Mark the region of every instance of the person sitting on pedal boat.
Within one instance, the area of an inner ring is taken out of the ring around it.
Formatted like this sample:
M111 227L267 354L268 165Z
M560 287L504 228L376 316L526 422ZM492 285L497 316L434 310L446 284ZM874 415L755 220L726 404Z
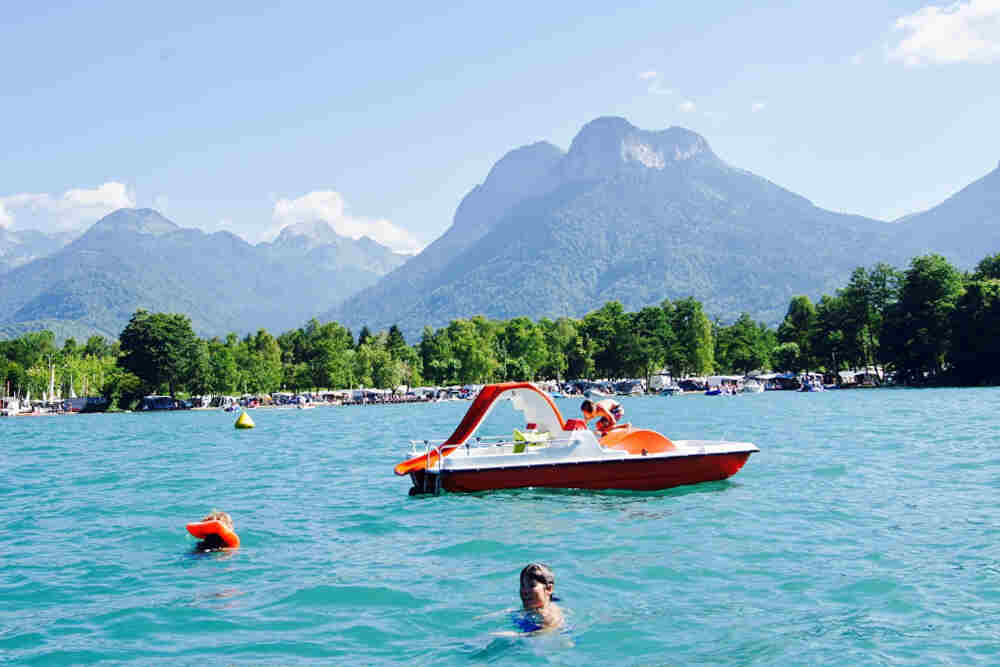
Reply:
M583 414L585 423L596 417L599 417L595 427L599 434L603 436L621 420L624 415L624 411L622 405L618 402L611 399L606 399L595 403L588 399L581 404L581 410Z

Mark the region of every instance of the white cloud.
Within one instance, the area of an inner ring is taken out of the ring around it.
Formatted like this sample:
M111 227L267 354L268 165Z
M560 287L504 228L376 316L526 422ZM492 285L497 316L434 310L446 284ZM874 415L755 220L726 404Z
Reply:
M935 64L973 63L984 64L1000 62L1000 0L969 0L941 6L931 5L898 19L893 26L894 30L905 33L900 42L888 50L889 60L901 62L907 66Z
M696 110L696 106L694 102L690 100L687 100L678 105L678 110L685 113L691 113Z
M754 102L751 106L751 113L757 113L764 110L766 107L766 102Z
M135 198L124 183L109 181L93 189L72 188L58 197L46 193L23 193L0 197L0 225L14 229L37 229L48 232L71 230L94 222L117 209L135 207Z
M658 72L654 71L645 71L638 75L640 79L645 80L649 80L654 79L658 76Z
M274 205L273 218L278 225L269 232L272 237L287 225L305 222L324 221L331 225L338 234L356 239L367 236L398 252L419 252L424 245L407 231L385 219L376 220L353 217L347 213L344 198L338 193L331 190L310 192L296 199L279 199Z

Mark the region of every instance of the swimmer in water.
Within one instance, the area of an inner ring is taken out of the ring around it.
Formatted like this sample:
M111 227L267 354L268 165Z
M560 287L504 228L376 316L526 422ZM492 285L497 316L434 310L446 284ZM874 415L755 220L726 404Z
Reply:
M554 587L554 574L548 566L540 563L531 563L520 572L520 594L525 614L517 620L517 624L522 632L535 632L556 629L564 625L564 619L562 611L554 601L553 591Z
M198 522L187 525L188 531L200 540L195 547L196 552L218 551L239 548L240 541L234 530L234 524L230 515L226 512L214 510Z

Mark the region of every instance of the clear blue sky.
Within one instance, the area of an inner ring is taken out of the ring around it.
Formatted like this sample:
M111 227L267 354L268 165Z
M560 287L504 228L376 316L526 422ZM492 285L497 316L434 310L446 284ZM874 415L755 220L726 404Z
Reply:
M318 211L349 230L402 228L417 243L428 243L448 228L460 199L508 149L543 139L565 148L582 125L600 115L621 115L645 130L680 125L703 134L720 158L783 185L826 208L888 219L931 206L996 167L1000 156L1000 0L876 3L848 0L838 3L743 3L592 2L420 3L7 3L0 11L0 119L0 225L57 228L88 223L118 203L153 206L182 226L232 230L254 242Z

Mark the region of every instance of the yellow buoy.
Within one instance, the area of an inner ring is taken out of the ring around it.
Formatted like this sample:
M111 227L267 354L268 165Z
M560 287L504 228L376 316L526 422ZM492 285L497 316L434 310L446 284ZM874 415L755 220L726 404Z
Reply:
M235 429L247 429L254 428L255 424L246 411L242 411L235 423Z

